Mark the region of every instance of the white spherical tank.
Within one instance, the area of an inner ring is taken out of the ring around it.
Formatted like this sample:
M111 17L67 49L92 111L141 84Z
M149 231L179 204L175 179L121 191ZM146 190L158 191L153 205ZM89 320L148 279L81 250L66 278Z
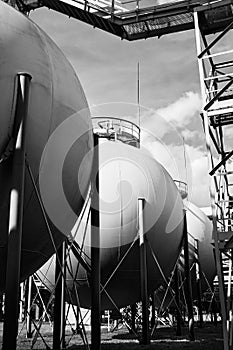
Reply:
M203 274L201 277L203 290L206 290L212 283L216 273L215 261L214 256L212 241L212 235L213 227L212 223L202 210L192 203L188 201L185 201L184 204L186 210L187 220L187 228L189 237L190 261L191 265L194 260L194 249L198 246L198 256L201 269Z
M65 198L71 211L78 215L81 210L83 202L89 183L92 164L92 154L91 150L93 146L92 129L87 102L78 78L66 58L54 43L39 27L26 17L1 1L0 6L0 88L1 92L0 101L0 159L5 154L9 144L12 140L12 131L14 127L14 117L15 83L17 74L23 72L30 74L32 78L30 86L29 107L26 135L26 153L34 178L43 198L50 198L45 205L52 230L55 245L58 246L68 233L68 227L72 228L74 219L67 223L70 219L63 210L63 205L60 200L59 194L55 195L57 182L61 182ZM37 198L28 172L26 172L22 249L21 280L36 271L54 252L54 248L47 230ZM9 193L11 187L12 155L0 163L0 291L4 290L6 261ZM64 227L67 231L61 229L61 225L56 223L56 216L65 222ZM49 171L54 167L58 172L58 166L62 165L59 178L55 173ZM48 206L56 208L56 214L51 217ZM72 145L64 144L71 133ZM39 179L40 175L43 189L39 188ZM61 162L61 152L64 156Z
M163 278L159 270L159 266L167 278L170 274L179 254L182 239L183 221L183 203L176 186L167 171L154 159L147 152L119 142L106 141L100 144L99 150L100 206L100 245L101 267L101 284L106 287L102 293L102 309L109 309L114 308L114 303L119 307L133 303L140 300L140 266L138 232L138 218L137 214L138 198L145 198L144 215L144 231L146 239L147 250L148 284L149 292L151 292L163 282ZM73 299L75 303L74 285L77 287L81 306L90 308L90 298L89 277L73 255L72 260L72 269L77 277L74 284L71 275L67 274L67 282L70 289L73 293ZM84 231L85 221L79 229L75 239L79 246L85 245L83 257L89 264L91 242L89 225L84 237Z
M202 210L188 200L184 200L184 208L186 212L187 226L189 250L189 264L191 272L192 295L193 299L196 299L198 294L197 287L197 272L193 265L198 257L199 267L200 265L199 275L201 283L201 291L203 292L207 291L212 284L216 273L215 261L212 243L212 233L213 227L212 223ZM155 303L156 307L160 307L166 288L165 283L163 286L155 291ZM184 252L182 249L178 264L183 280L185 279L184 258ZM170 293L168 293L164 302L163 303L163 308L175 308L174 302L172 302ZM172 288L175 289L173 280Z

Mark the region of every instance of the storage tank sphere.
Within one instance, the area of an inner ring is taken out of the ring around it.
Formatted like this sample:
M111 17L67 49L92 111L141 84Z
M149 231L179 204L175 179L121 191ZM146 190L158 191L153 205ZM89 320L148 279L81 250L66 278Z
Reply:
M190 255L192 263L194 260L194 249L198 247L198 256L201 270L203 274L201 277L202 283L202 287L203 291L207 289L212 285L214 278L216 274L216 270L212 240L212 235L213 227L212 223L202 210L190 201L184 200L184 205L187 215L187 228L189 236L189 242L191 253Z
M12 138L14 125L15 95L15 83L17 74L23 72L30 74L32 78L30 86L29 109L26 134L26 147L27 159L36 183L39 190L38 178L42 175L40 191L49 193L50 201L44 205L56 208L55 218L46 208L55 246L57 246L63 241L68 230L71 229L81 210L83 202L89 183L92 164L92 154L91 150L93 146L91 124L87 102L79 81L73 69L65 57L52 40L35 24L29 19L11 7L0 1L0 63L1 67L0 78L0 87L1 91L0 102L1 115L0 120L0 155L1 159L0 168L0 283L0 291L4 291L7 245L8 207L8 200L11 187L12 155L8 155L13 142ZM26 171L23 232L22 247L21 280L36 271L54 252L54 248L44 220L40 206L28 172ZM57 192L62 188L63 194L55 193L55 185L61 180L62 184ZM56 177L54 172L50 172L52 166L60 173ZM61 216L60 223L56 222L56 218ZM49 139L53 141L47 145ZM72 139L69 144L66 142ZM82 161L86 154L85 161ZM62 197L63 202L59 203ZM58 169L61 164L62 168Z
M203 293L210 289L213 283L214 278L216 274L216 270L212 242L212 233L213 227L212 223L202 210L200 209L194 204L187 199L188 189L186 184L181 181L175 181L176 184L184 200L184 208L186 212L187 226L189 249L189 263L191 274L192 293L193 299L197 299L197 277L200 278L201 284L201 290ZM169 292L164 301L164 295L167 287L164 283L161 287L155 290L155 305L159 308L163 299L163 309L169 308L170 310L176 307L173 299ZM184 259L184 252L182 248L178 264L179 270L183 279L185 278ZM198 270L193 266L197 261L200 267ZM175 288L173 284L171 288Z
M128 145L118 141L105 141L99 144L100 212L100 248L101 270L101 284L105 287L102 293L102 309L113 309L116 305L119 307L131 304L140 300L140 266L138 232L138 218L137 214L138 204L138 198L145 198L144 215L144 230L147 244L148 287L150 293L164 281L159 269L161 268L164 274L168 278L176 262L180 250L183 227L183 205L181 197L171 177L163 167L145 151ZM90 299L89 276L73 256L71 269L77 277L74 284L71 275L67 274L68 286L73 293L73 301L75 304L75 288L78 287L78 293L81 306L90 308ZM91 228L89 223L85 231L86 224L83 220L78 230L75 239L79 246L84 246L83 258L90 264L91 251Z

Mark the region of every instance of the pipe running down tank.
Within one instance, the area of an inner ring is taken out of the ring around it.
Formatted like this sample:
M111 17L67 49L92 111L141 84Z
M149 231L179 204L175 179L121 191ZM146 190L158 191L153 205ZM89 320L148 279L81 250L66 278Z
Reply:
M15 108L15 83L17 74L23 72L30 74L32 78L30 87L29 108L26 135L26 150L28 162L38 189L43 192L55 192L58 179L52 174L48 175L48 151L52 157L52 166L57 166L67 139L73 138L73 144L64 156L64 161L60 170L64 193L76 217L80 213L89 184L92 164L92 150L93 146L92 127L87 102L79 81L72 67L65 57L55 44L40 28L29 19L2 1L0 1L0 88L1 92L0 99L0 197L0 292L4 291L6 262L8 227L9 195L11 188L12 158L12 152L15 142L13 135L13 131L17 124L14 118ZM61 229L61 223L64 227L72 227L75 221L72 216L71 224L66 222L71 219L66 216L59 201L60 197L53 195L53 205L56 211L55 215L60 218L60 226L47 215L52 233L52 240L48 232L36 194L28 171L26 171L26 187L25 191L21 267L21 280L32 274L49 259L54 252L54 244L57 248L69 232ZM56 135L56 142L52 142L53 150L46 148L48 141ZM39 189L39 174L45 174L47 183L42 178L42 188ZM77 180L79 173L79 183Z

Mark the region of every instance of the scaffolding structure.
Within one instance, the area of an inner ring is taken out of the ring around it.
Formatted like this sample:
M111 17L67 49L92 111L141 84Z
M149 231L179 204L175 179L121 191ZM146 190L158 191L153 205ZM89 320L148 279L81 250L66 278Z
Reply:
M224 344L224 350L228 350L232 345L232 332L233 328L232 319L232 283L231 279L232 269L232 261L231 250L233 247L233 232L232 227L233 221L233 182L231 160L233 154L232 145L230 145L229 138L232 129L233 119L233 50L224 48L224 41L230 30L233 26L233 21L226 26L218 35L211 39L206 36L202 29L201 22L203 15L203 8L197 8L194 15L197 53L201 87L202 101L203 106L201 115L203 120L203 124L206 137L206 143L208 155L210 182L210 192L213 221L213 237L214 241L216 262L223 328Z

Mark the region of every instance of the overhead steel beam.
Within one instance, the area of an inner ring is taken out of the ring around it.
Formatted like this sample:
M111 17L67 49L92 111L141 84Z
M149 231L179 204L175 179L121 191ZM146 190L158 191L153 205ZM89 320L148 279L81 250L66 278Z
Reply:
M102 3L98 5L98 1L95 2L82 0L77 1L71 0L41 0L37 2L30 0L19 0L27 10L34 9L44 6L84 22L92 26L113 34L130 41L144 39L151 37L160 37L167 34L194 29L194 22L193 15L194 11L202 12L202 29L204 35L218 32L225 29L228 24L231 29L232 17L232 0L225 0L208 2L208 4L203 0L188 0L159 5L148 7L140 8L140 4L130 11L123 7L116 8L115 0L109 1L109 6L101 7Z

